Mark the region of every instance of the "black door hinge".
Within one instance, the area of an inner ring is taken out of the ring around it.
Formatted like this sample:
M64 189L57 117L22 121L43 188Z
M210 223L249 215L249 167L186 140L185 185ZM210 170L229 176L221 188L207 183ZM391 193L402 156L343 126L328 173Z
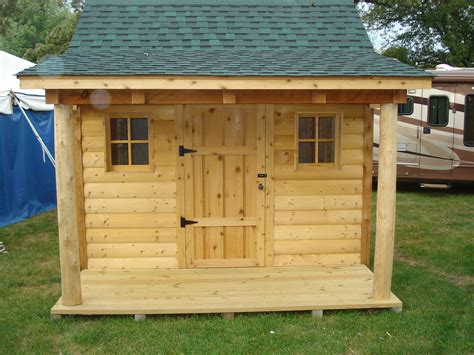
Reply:
M184 217L181 217L180 220L180 224L181 228L185 228L188 225L197 224L198 222L196 221L188 220Z
M185 155L186 154L198 152L195 150L186 148L183 146L179 146L179 156L181 156L181 157Z

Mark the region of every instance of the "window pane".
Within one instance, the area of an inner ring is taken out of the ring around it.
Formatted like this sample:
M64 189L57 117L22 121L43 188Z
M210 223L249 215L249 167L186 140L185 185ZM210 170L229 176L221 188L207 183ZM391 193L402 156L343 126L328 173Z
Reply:
M318 121L319 125L318 130L318 138L321 139L335 139L336 123L336 121L334 117L320 117Z
M128 134L127 119L125 118L114 118L110 120L111 138L111 140L127 140L128 138Z
M300 117L299 120L299 138L302 139L315 139L315 118L313 117Z
M148 140L148 120L145 118L134 118L132 119L131 120L131 139L134 140Z
M300 142L299 145L299 154L298 159L299 163L315 163L315 143L313 142Z
M148 165L149 161L148 156L148 144L144 143L135 143L137 144L132 144L132 165Z
M319 142L318 145L318 162L321 163L334 163L335 161L335 142Z
M413 97L409 96L408 98L407 96L407 103L398 105L398 115L406 115L404 116L412 115L414 111L414 102Z
M464 138L464 144L471 147L474 146L474 95L467 95L465 105L465 115Z
M428 124L432 126L446 126L449 121L449 98L442 96L432 96L429 100L428 120Z
M118 144L113 144L111 145L112 165L128 165L128 144L124 143L116 143Z

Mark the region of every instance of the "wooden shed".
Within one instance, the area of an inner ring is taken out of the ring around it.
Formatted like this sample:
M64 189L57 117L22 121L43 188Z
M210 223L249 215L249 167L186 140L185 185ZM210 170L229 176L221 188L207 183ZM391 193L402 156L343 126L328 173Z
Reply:
M320 315L323 309L401 308L402 303L391 291L395 220L397 104L405 102L407 89L431 87L432 75L375 53L351 0L88 0L68 51L19 74L23 88L46 88L48 102L55 104L58 209L62 294L51 314L135 314L222 313L272 311L311 310ZM373 116L370 105L381 105L380 151L374 271L369 269L371 218Z

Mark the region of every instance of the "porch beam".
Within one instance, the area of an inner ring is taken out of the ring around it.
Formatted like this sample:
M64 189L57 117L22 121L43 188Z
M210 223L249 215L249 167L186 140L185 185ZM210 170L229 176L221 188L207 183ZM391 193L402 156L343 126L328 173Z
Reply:
M80 269L80 263L78 221L76 207L77 206L74 144L75 140L74 131L74 120L72 107L67 105L55 105L55 152L56 162L57 204L61 274L62 298L62 304L65 306L74 306L82 304Z
M364 104L405 103L407 90L235 90L231 91L227 90L107 90L107 94L97 95L95 89L73 90L63 90L47 89L46 94L47 103L56 104L87 105L152 104L255 104Z
M373 298L377 300L385 300L390 298L391 294L391 286L393 262L396 213L396 178L397 156L397 105L393 104L381 105L379 154L378 175L377 210L376 215L376 236L374 269L373 294Z

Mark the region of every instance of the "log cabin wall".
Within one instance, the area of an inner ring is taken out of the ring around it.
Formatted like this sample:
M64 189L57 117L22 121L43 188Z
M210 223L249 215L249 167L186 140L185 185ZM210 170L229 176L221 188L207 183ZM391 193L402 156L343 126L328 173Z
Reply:
M175 120L183 106L157 105L112 106L107 110L102 110L89 105L80 107L82 142L85 222L86 232L87 267L91 269L118 268L178 268L177 243L178 233L176 213L177 201L176 165L177 159L177 139ZM273 199L273 213L267 214L266 255L268 255L266 266L319 265L352 265L361 263L361 238L363 234L364 124L366 105L344 105L310 104L304 105L267 105L267 120L274 116L273 122L267 128L267 140L273 141L274 158L272 194L267 194L267 198ZM105 155L106 133L105 116L113 112L152 112L153 148L152 159L154 172L107 172ZM295 118L298 113L342 113L342 133L339 167L316 167L302 171L295 167ZM270 129L273 125L273 139Z
M363 193L364 127L365 105L274 105L274 216L273 265L278 266L303 265L352 265L361 263L361 243L363 219ZM295 167L295 117L298 112L305 113L343 113L341 159L339 168L314 167L300 172Z
M88 262L88 269L120 268L177 268L176 181L176 160L177 152L175 128L175 105L162 106L113 106L106 111L87 106L80 107L82 139L85 218ZM151 112L153 140L152 162L154 166L153 172L107 172L105 166L105 113L115 112Z

